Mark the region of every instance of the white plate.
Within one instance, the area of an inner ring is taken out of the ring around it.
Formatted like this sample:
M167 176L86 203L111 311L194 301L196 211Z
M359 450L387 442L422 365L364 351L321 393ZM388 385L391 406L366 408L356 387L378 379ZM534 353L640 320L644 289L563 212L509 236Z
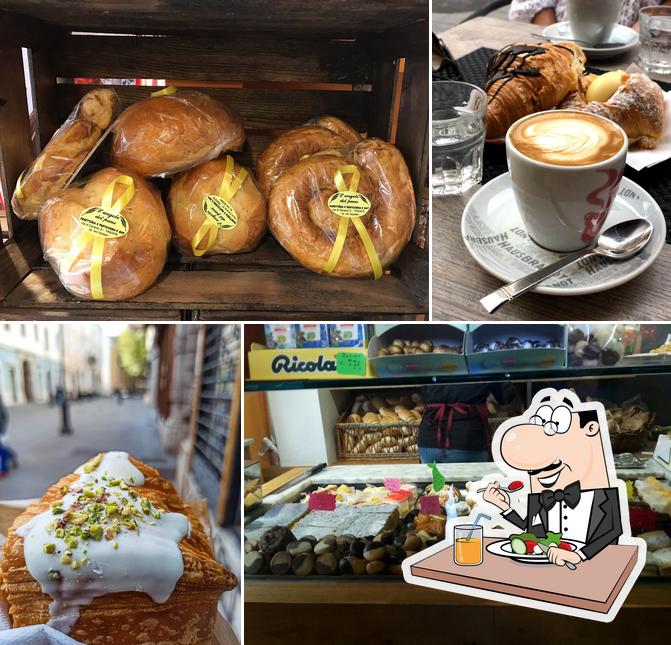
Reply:
M484 185L471 197L463 213L461 227L462 237L469 252L482 268L506 283L516 280L561 258L563 254L547 250L537 245L527 234L515 202L509 173L504 173ZM596 258L574 264L555 275L533 291L549 295L583 295L607 290L625 283L637 276L651 265L664 247L666 234L666 223L661 209L651 196L634 182L625 177L620 184L619 192L603 228L636 217L648 219L654 227L651 240L642 252L628 260L612 261Z
M517 554L512 551L511 544L509 539L505 539L488 544L486 550L491 554L504 557L508 557L520 562L536 564L549 564L546 554L535 554L521 555ZM561 540L570 545L573 551L583 546L583 543L573 540Z
M589 59L607 59L616 57L632 49L638 45L639 39L639 33L630 28L622 25L616 25L612 31L608 42L621 42L626 44L619 47L607 48L594 48L587 46L579 45ZM560 22L546 27L542 32L544 37L554 40L560 40L564 38L570 39L574 38L569 22Z

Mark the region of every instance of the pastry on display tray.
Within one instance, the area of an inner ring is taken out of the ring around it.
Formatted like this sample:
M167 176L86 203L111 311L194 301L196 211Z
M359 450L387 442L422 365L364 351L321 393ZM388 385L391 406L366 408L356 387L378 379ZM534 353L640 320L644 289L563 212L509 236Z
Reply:
M671 515L671 488L668 483L657 479L653 476L649 476L644 479L637 479L635 482L635 487L639 497L654 511L658 513L663 513Z
M15 627L46 623L80 641L94 645L108 644L112 632L115 645L171 641L181 645L211 642L220 594L238 584L236 577L215 560L204 527L191 509L183 504L173 486L154 469L121 451L100 454L49 488L41 499L34 502L14 521L4 545L0 571L1 591L8 605L11 624Z

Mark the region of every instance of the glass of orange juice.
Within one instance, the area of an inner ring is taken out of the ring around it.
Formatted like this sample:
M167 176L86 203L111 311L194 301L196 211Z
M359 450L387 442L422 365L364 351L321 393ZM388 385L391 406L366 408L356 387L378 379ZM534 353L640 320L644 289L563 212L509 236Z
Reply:
M458 525L454 527L454 560L457 565L472 566L481 564L483 560L483 527L480 525Z

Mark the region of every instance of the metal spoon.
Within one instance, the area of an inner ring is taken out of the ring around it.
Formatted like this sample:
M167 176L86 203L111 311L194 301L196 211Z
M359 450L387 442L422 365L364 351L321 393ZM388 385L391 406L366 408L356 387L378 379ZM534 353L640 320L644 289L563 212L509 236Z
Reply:
M481 299L481 303L490 314L506 303L515 299L567 266L579 260L594 256L601 256L617 260L628 259L642 250L651 238L653 230L652 224L648 220L637 218L619 223L601 232L595 245L568 255L538 271L503 286Z
M552 42L573 42L585 47L595 49L605 49L622 47L627 45L627 43L621 42L612 42L591 44L583 40L560 37L550 37L537 33L532 33L530 36Z

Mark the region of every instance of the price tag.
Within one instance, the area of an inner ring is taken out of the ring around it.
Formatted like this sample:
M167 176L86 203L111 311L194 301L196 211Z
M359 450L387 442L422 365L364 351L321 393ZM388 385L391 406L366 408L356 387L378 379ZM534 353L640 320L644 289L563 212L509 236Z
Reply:
M419 502L420 500L420 510L422 514L429 515L438 515L442 514L442 510L440 504L438 496L421 496Z
M314 492L309 494L308 508L311 510L334 511L336 506L336 497L334 494L327 492Z
M358 352L338 352L336 355L336 372L340 374L358 376L366 376L366 355Z
M397 491L401 490L401 483L400 479L396 478L384 478L384 487L391 491Z

